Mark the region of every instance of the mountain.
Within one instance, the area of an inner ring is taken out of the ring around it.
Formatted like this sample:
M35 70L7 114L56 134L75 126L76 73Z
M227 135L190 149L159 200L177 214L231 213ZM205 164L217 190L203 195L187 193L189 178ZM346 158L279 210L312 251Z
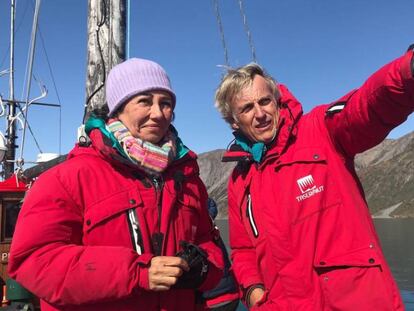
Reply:
M371 212L374 216L381 217L414 217L414 131L396 140L386 140L377 146L356 157L356 161L357 173L362 183Z
M387 139L375 147L355 157L355 166L359 177L363 186L370 210L374 217L414 217L414 132L412 132L398 139ZM198 161L200 168L200 174L202 179L206 185L209 195L216 201L219 210L218 219L227 218L227 185L228 179L236 163L224 163L220 161L225 150L220 149L200 154Z
M207 188L210 197L211 197L215 200L218 207L218 219L227 218L227 185L228 179L236 163L226 163L220 162L225 150L220 149L209 152L203 153L198 156L198 163L200 167L200 176Z

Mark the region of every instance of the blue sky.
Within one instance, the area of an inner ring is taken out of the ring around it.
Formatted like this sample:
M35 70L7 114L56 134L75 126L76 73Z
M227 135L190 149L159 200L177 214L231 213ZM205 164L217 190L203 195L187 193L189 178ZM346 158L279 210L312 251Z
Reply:
M410 0L391 1L387 0L364 1L358 0L320 0L316 1L296 0L243 0L244 7L256 51L257 59L277 80L287 85L303 105L305 112L317 105L335 100L362 83L375 70L403 53L410 43L414 43L414 2ZM171 1L131 1L130 56L148 58L159 62L168 72L178 99L175 124L183 141L198 153L226 147L232 138L231 132L214 107L213 100L214 92L224 71L217 65L224 65L224 54L212 0L198 1L189 0ZM44 102L58 103L45 55L45 50L53 73L61 104L61 145L59 149L59 108L30 107L28 119L43 152L67 153L76 141L76 130L82 121L85 97L87 0L42 0L39 20L43 41L38 36L34 74L47 85L49 93ZM253 60L236 0L219 0L220 10L231 66L237 67ZM23 76L26 66L34 5L34 0L17 0L16 39L16 97L22 99ZM0 5L0 71L8 68L9 20L9 1L1 0ZM396 138L414 130L414 117L410 116L408 121L391 133L390 138ZM38 151L28 133L23 154L26 161L34 160ZM0 92L4 98L8 98L8 77L3 75L0 79ZM31 97L36 97L39 93L37 85L33 81ZM0 130L5 129L5 119L0 122Z

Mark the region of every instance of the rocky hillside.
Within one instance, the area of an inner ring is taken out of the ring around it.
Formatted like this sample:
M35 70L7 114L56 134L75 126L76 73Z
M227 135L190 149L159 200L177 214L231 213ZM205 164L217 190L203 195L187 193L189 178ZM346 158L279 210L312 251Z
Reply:
M414 217L414 132L395 140L387 139L379 145L357 156L355 162L356 167L365 191L366 195L372 214L377 217ZM219 210L218 218L227 218L227 195L226 191L228 178L234 166L234 163L222 163L220 160L225 150L213 150L199 155L199 163L201 171L201 176L207 187L210 196L216 200Z
M373 215L379 217L414 217L414 131L396 140L388 140L360 155L356 158L356 162L359 169L357 172L362 182L370 209Z
M225 150L216 150L208 152L199 155L198 159L198 163L200 167L200 175L206 186L208 190L209 195L215 200L218 206L219 213L217 218L227 218L227 185L228 179L235 165L234 163L225 163L221 162L221 159Z

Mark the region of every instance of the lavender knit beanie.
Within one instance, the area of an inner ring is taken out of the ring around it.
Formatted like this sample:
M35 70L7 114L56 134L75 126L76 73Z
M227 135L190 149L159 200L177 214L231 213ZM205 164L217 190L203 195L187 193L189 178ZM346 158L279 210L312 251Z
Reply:
M108 116L112 116L125 102L140 93L153 90L163 90L169 92L173 99L174 104L175 106L176 97L171 87L170 81L164 69L158 64L149 60L137 58L131 58L113 67L109 73L106 84L106 98L109 109Z

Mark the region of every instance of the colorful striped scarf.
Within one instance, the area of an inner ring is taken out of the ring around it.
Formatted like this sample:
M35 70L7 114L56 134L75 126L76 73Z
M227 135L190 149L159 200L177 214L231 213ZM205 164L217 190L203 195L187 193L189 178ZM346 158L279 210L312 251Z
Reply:
M128 158L146 172L152 175L160 175L174 159L176 154L176 137L170 129L162 140L161 139L160 145L153 144L132 136L132 135L122 122L116 119L112 119L107 124L107 128L115 137L119 142Z

